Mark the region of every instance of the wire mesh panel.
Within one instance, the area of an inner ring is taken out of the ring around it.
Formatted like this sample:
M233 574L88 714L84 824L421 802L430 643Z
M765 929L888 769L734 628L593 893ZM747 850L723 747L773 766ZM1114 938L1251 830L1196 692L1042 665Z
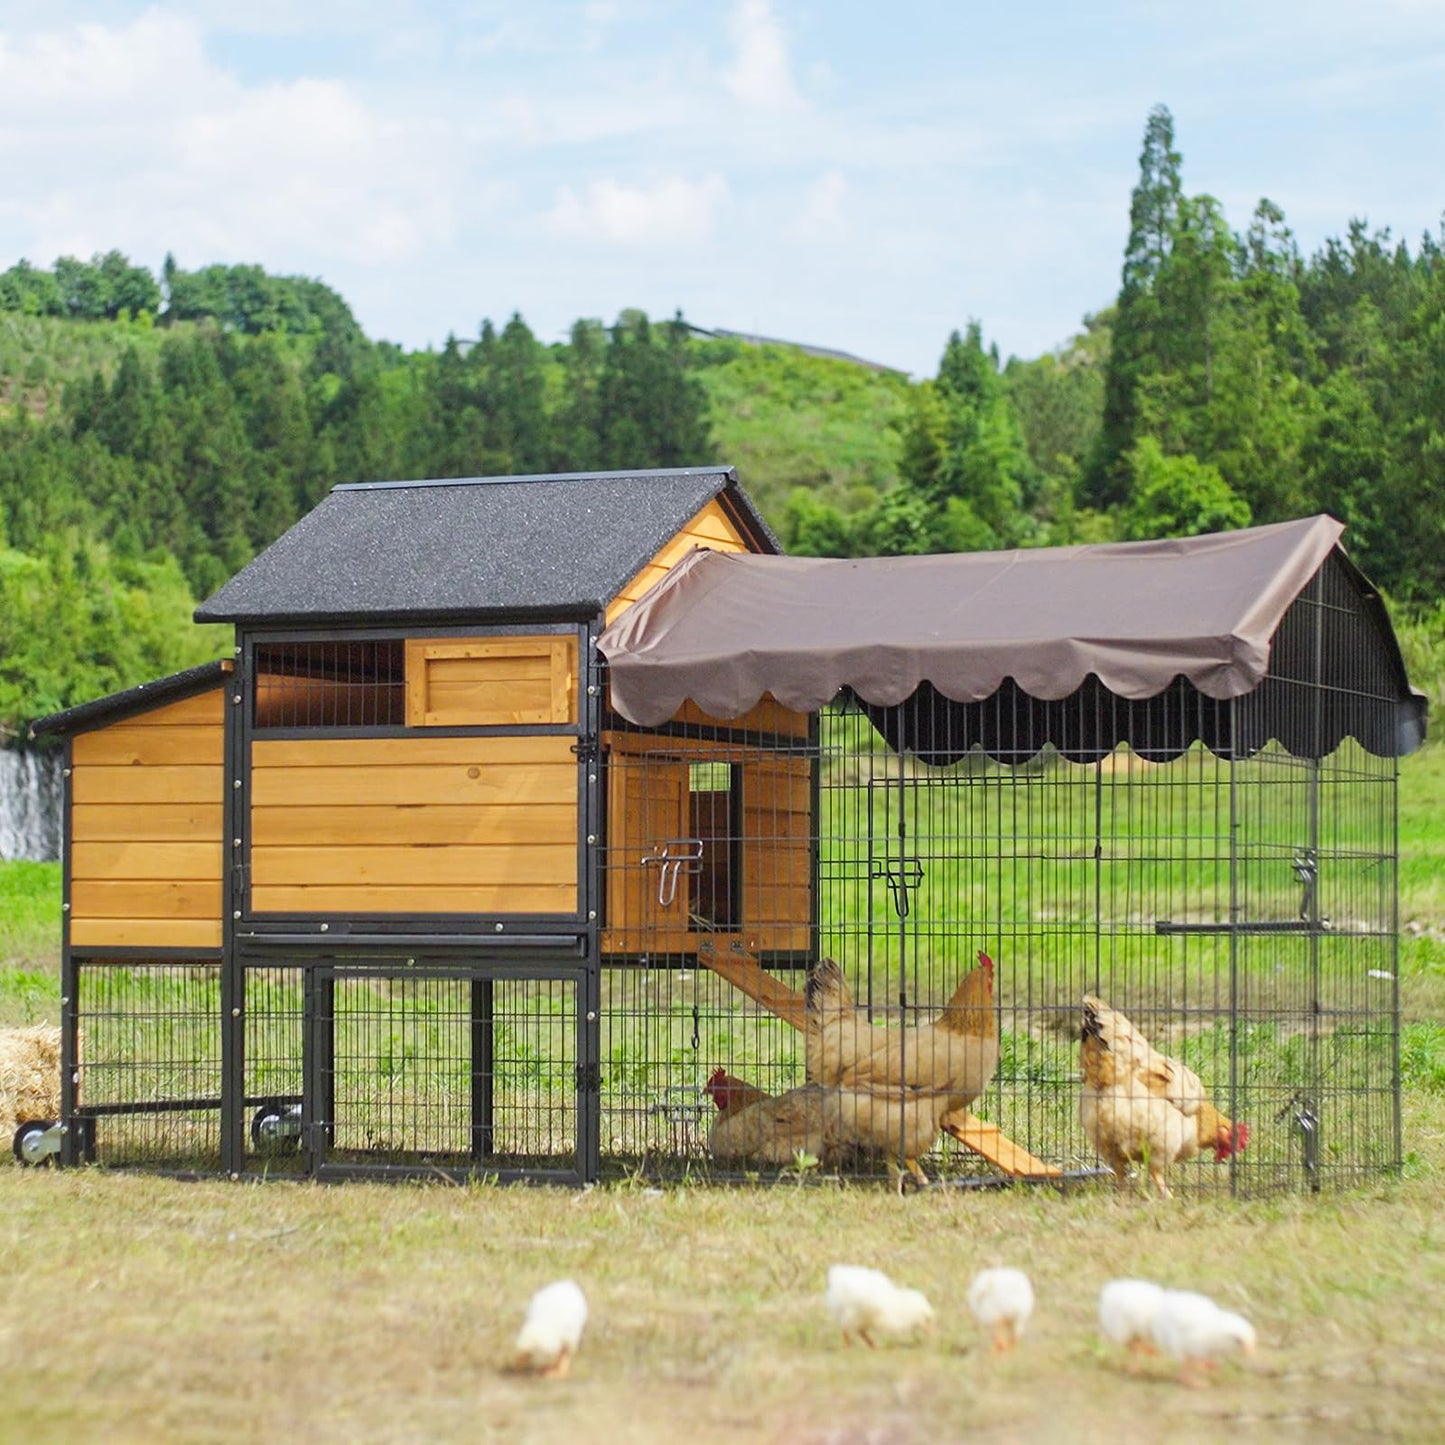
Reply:
M243 969L243 1095L242 1144L247 1169L266 1173L301 1174L308 1164L303 1148L305 1011L306 1007L306 970L300 966L262 966Z
M574 979L490 977L467 971L317 968L307 977L310 1100L305 1120L319 1173L369 1170L578 1176L579 1172L577 985Z
M220 1170L221 1044L221 965L214 961L74 960L74 1017L77 1030L78 1081L76 1089L84 1158L113 1166L139 1165L168 1170L208 1172Z
M403 640L391 639L267 642L255 646L253 724L258 729L369 728L400 725L404 721L406 696Z
M1097 691L1068 710L1004 691L982 704L958 705L933 695L883 710L841 696L806 737L724 723L616 733L608 753L609 842L602 989L602 1152L613 1168L776 1175L801 1166L877 1174L923 1145L923 1174L948 1180L1109 1177L1111 1140L1097 1144L1081 1119L1083 998L1096 998L1118 1027L1198 1075L1206 1103L1164 1174L1173 1192L1252 1192L1353 1182L1399 1164L1396 1073L1394 759L1377 757L1347 736L1318 760L1265 737L1306 735L1285 688L1311 707L1318 692L1280 674L1275 690L1232 705L1181 692L1133 704ZM721 1120L753 1105L767 1141L738 1150ZM823 1024L835 1006L853 1038ZM976 1044L938 1042L973 1028ZM1144 1174L1137 1148L1125 1172Z

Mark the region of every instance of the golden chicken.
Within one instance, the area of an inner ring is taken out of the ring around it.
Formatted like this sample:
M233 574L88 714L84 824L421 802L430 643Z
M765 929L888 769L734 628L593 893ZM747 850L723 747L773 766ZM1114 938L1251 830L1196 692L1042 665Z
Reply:
M1206 1148L1213 1148L1217 1163L1245 1150L1249 1134L1248 1124L1234 1124L1212 1105L1198 1076L1184 1065L1159 1053L1124 1016L1090 995L1083 999L1080 1118L1084 1131L1114 1173L1120 1189L1127 1186L1129 1163L1141 1163L1163 1199L1171 1196L1164 1173L1173 1164L1193 1157Z
M871 1024L854 1002L838 964L826 959L819 962L807 983L806 1059L809 1078L818 1084L903 1090L905 1095L941 1094L947 1102L943 1113L966 1108L984 1091L994 1074L999 1058L998 1021L994 1003L994 964L987 954L980 950L978 965L964 976L939 1016L927 1024L890 1028Z
M929 1181L919 1162L935 1143L944 1117L952 1108L947 1092L905 1086L861 1085L841 1086L823 1092L836 1094L836 1101L827 1107L836 1109L836 1140L840 1146L883 1158L900 1193L904 1187L904 1176L896 1161L900 1157L904 1168L922 1188Z
M948 1104L947 1095L896 1088L853 1088L808 1084L774 1097L718 1068L704 1087L720 1111L707 1140L712 1157L782 1167L793 1164L799 1154L807 1155L832 1166L858 1156L883 1157L900 1188L903 1176L894 1159L901 1156L910 1175L922 1185L928 1180L917 1160L932 1147Z
M709 1153L715 1158L779 1166L791 1166L801 1152L822 1161L832 1162L838 1151L838 1122L837 1091L808 1084L775 1097L719 1068L709 1078L705 1091L720 1111L707 1137Z

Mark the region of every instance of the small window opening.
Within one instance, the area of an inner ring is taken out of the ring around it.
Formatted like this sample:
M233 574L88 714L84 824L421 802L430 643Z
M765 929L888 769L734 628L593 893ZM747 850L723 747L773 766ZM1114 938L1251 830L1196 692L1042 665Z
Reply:
M719 761L689 764L689 825L692 837L701 842L701 855L693 884L691 926L694 931L735 931L742 927L741 890L741 818L740 767Z
M265 643L254 648L254 726L258 729L309 728L362 728L404 725L406 697L403 642L400 638L356 641Z

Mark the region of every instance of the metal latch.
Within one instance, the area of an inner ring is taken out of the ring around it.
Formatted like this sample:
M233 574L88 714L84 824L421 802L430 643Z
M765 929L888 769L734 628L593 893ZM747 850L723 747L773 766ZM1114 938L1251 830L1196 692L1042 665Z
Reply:
M1303 1162L1306 1173L1315 1181L1314 1187L1318 1189L1319 1145L1320 1141L1319 1132L1320 1118L1311 1101L1301 1093L1296 1092L1276 1117L1279 1122L1290 1116L1294 1128L1301 1134L1303 1147Z
M659 908L669 908L676 900L679 878L685 873L693 876L700 874L704 847L703 839L691 838L661 840L660 850L644 856L641 860L643 866L656 865L660 868L657 897Z
M1292 861L1292 865L1302 889L1299 917L1303 922L1311 922L1315 911L1318 876L1318 861L1316 851L1312 848L1306 848L1296 853Z
M922 864L915 856L901 861L897 867L890 863L874 868L870 877L885 879L890 890L895 911L900 919L907 917L910 911L910 891L915 890L920 886L924 875Z

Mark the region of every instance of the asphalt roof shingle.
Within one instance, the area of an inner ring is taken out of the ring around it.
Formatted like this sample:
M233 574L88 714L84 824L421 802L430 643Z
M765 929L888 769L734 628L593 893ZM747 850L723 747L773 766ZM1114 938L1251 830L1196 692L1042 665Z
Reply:
M699 510L725 490L733 495L762 548L776 551L776 543L739 488L732 468L698 469L341 485L196 610L197 622L327 622L406 617L459 618L554 615L585 616L598 613Z

